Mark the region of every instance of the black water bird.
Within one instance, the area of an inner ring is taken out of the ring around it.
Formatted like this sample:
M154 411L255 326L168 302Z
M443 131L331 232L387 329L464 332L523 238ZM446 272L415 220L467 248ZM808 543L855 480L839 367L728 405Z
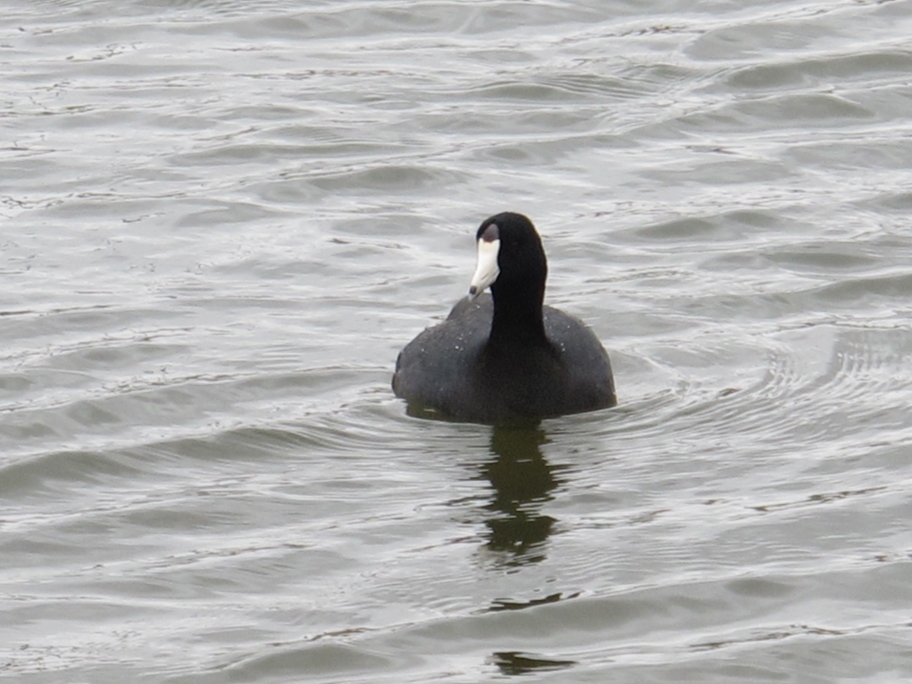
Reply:
M423 331L400 352L392 382L394 393L407 401L410 413L417 415L436 415L453 420L497 424L532 421L547 417L596 410L617 404L609 357L595 334L578 319L543 304L548 265L541 240L530 220L521 214L506 212L487 218L477 230L478 263L466 298L456 304L444 322ZM491 296L481 294L490 286Z

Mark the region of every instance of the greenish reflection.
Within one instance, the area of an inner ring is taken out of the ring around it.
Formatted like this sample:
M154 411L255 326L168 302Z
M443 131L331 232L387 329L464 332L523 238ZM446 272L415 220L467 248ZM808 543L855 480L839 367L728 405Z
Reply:
M558 468L549 464L541 452L541 447L549 441L545 431L537 427L498 427L493 428L490 447L492 459L481 465L481 475L490 482L494 490L494 497L484 508L491 513L485 522L488 529L486 545L489 549L506 554L505 562L511 565L521 565L541 561L546 557L545 544L552 531L556 519L541 513L541 505L553 498L551 493L562 482L557 476Z
M577 661L548 658L517 652L496 652L491 655L491 660L500 670L502 674L510 676L517 675L524 675L536 672L558 670L576 665Z

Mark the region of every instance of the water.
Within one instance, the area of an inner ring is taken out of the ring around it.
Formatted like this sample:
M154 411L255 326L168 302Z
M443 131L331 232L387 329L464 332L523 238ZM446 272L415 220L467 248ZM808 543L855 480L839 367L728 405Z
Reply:
M912 386L910 175L912 164L912 6L907 2L354 2L60 1L6 3L0 34L0 242L3 252L0 298L0 674L25 682L473 682L504 679L563 682L900 682L910 677ZM472 234L484 217L505 209L527 212L540 227L550 259L549 302L587 320L611 352L621 404L613 410L546 421L534 432L410 419L388 385L397 350L465 293L474 262Z

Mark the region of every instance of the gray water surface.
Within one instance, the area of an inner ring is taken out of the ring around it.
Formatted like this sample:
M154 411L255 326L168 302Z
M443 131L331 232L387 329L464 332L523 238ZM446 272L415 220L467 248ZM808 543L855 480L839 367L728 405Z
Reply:
M540 682L893 682L912 678L912 366L912 2L593 2L189 0L13 0L4 6L0 34L0 674L24 682L475 682L512 678ZM620 403L616 409L544 421L536 431L411 419L388 386L397 352L465 293L474 264L473 231L485 217L505 209L529 214L541 230L550 262L548 302L584 319L600 336L613 359Z

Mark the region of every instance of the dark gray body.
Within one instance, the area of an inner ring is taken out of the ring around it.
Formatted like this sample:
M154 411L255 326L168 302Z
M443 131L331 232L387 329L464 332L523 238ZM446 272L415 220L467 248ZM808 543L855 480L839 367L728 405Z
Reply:
M484 295L473 301L461 300L451 311L446 321L423 332L404 348L398 357L392 385L396 395L405 399L412 410L432 410L452 419L486 423L512 422L594 410L615 405L616 400L609 358L597 337L579 320L551 307L543 307L543 319L548 345L511 346L507 352L488 344L493 314L491 295Z

